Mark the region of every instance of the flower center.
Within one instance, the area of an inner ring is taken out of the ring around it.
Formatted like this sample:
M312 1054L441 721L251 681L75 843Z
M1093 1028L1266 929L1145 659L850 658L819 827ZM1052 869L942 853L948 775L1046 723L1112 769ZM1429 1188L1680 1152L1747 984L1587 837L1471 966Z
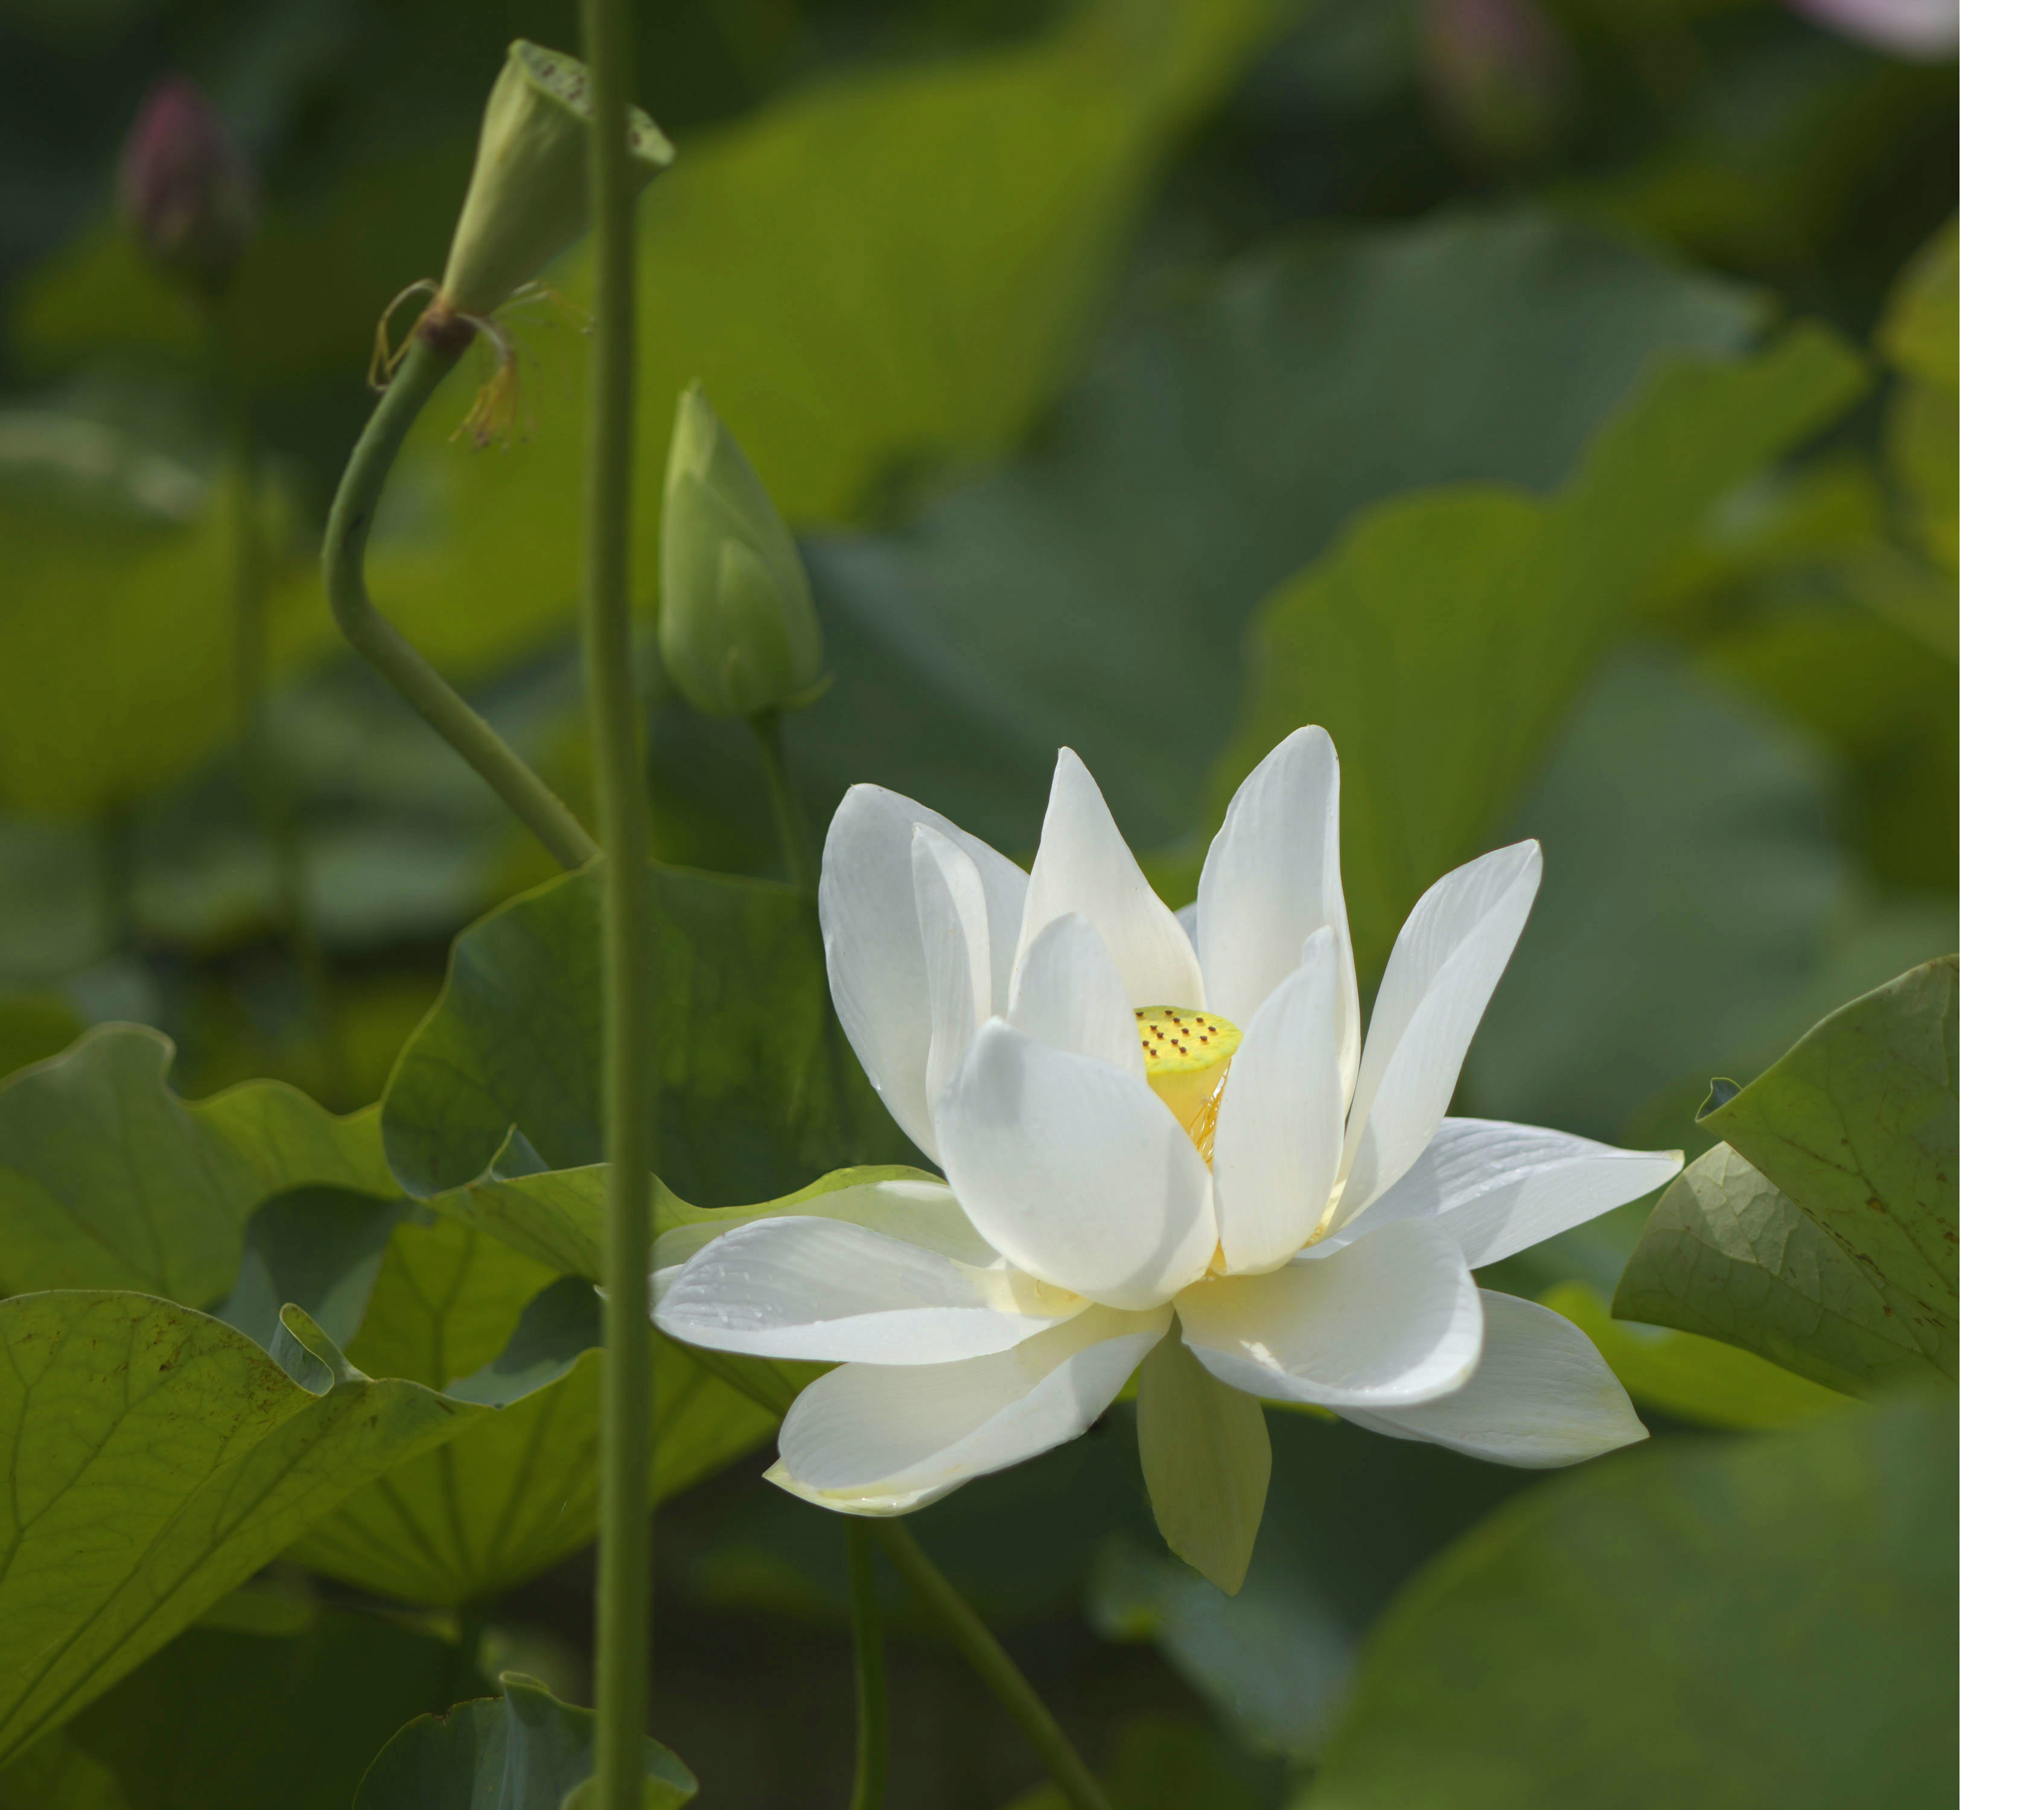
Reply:
M1243 1033L1232 1023L1210 1012L1168 1007L1139 1008L1135 1014L1149 1085L1170 1109L1210 1165L1218 1109L1231 1059L1241 1043Z

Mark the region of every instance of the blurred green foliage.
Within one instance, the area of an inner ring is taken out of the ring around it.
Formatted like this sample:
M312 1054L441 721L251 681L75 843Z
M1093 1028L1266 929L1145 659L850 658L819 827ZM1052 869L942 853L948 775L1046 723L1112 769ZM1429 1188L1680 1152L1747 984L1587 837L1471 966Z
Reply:
M1374 1438L1308 1414L1274 1413L1270 1494L1238 1597L1172 1557L1140 1489L1135 1416L935 1506L917 1531L1001 1629L1125 1808L1846 1801L1915 1809L1950 1798L1954 1675L1948 1408L1927 1397L1854 1405L1889 1374L1956 1365L1955 1272L1911 1267L1862 1198L1831 1198L1779 1144L1855 1100L1812 1079L1838 1009L1958 944L1957 75L1830 37L1775 0L1546 0L1539 93L1458 83L1431 0L780 0L640 10L640 96L681 148L643 208L637 592L651 601L660 454L681 387L699 377L797 529L824 626L828 694L788 724L791 765L813 819L858 780L915 795L1026 861L1057 747L1078 748L1174 904L1231 783L1304 719L1334 731L1345 760L1345 883L1366 973L1443 866L1535 834L1547 887L1472 1053L1456 1110L1682 1146L1691 1170L1646 1202L1512 1259L1486 1275L1584 1325L1658 1436L1557 1480ZM73 1484L20 1513L22 1552L0 1564L0 1804L97 1810L350 1802L382 1745L480 1689L478 1653L586 1698L586 1575L593 1524L594 915L483 788L336 644L309 559L325 499L368 408L367 357L392 297L436 272L466 178L474 122L512 35L567 44L570 0L6 0L0 6L0 1316L10 1317L19 1476L113 1428ZM662 859L663 1226L903 1156L824 1007L809 906L779 884L756 751L742 727L695 717L643 662ZM732 1801L835 1803L851 1754L840 1531L734 1460L768 1417L678 1349L664 1348L657 1733ZM372 547L372 584L396 619L571 800L588 765L570 634L579 542L582 259L513 311L523 414L508 444L450 439L473 394L466 371L413 437ZM265 192L263 222L211 337L110 226L111 167L134 102L173 65L208 86L249 147ZM1026 1750L887 1581L902 1809L1053 1810ZM257 447L274 753L325 974L294 959L275 853L237 755L229 612L234 423ZM1869 1191L1938 1255L1957 1202L1934 1085L1867 1148ZM171 1479L152 1416L174 1408L216 1439ZM122 1364L121 1340L161 1334L170 1363ZM1700 1125L1714 1076L1751 1084Z

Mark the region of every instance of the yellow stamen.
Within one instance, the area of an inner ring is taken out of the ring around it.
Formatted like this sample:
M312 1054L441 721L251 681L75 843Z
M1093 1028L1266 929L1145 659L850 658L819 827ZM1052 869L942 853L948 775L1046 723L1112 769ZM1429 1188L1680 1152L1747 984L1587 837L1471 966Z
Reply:
M1219 1105L1231 1060L1241 1043L1243 1033L1234 1024L1210 1012L1172 1007L1149 1007L1137 1010L1136 1016L1148 1081L1153 1091L1166 1103L1210 1165Z

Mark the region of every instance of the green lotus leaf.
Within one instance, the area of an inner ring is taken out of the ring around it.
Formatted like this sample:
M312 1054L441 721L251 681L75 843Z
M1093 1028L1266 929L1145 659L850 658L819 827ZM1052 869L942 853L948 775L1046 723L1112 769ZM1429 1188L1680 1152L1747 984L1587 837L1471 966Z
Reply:
M289 1085L266 1079L243 1083L197 1102L184 1101L167 1084L173 1047L157 1030L117 1023L94 1030L63 1055L24 1071L0 1086L0 1288L12 1292L71 1287L139 1289L191 1306L208 1306L229 1293L241 1257L244 1226L256 1208L272 1195L318 1184L386 1197L398 1193L384 1165L375 1109L337 1118Z
M1690 1165L1657 1206L1613 1298L1614 1313L1723 1338L1830 1387L1856 1394L1921 1375L1958 1377L1958 959L1928 962L1831 1014L1755 1081L1700 1122L1727 1141Z
M0 1517L0 1762L74 1713L378 1474L448 1439L487 1409L450 1400L414 1382L371 1379L347 1363L303 1315L289 1310L279 1323L296 1353L289 1371L234 1329L190 1310L138 1294L60 1290L0 1300L0 1459L15 1482Z
M1240 727L1210 781L1212 819L1256 759L1301 723L1324 724L1343 752L1342 840L1344 884L1360 970L1376 972L1412 903L1443 872L1480 852L1554 738L1567 706L1639 601L1654 570L1684 542L1719 497L1835 415L1863 382L1858 361L1828 332L1804 328L1751 357L1666 362L1594 439L1569 486L1550 500L1500 489L1460 488L1404 497L1359 516L1328 553L1264 604L1250 632L1251 695Z
M463 1220L444 1215L398 1225L391 1233L349 1359L364 1368L411 1377L460 1402L498 1404L498 1411L471 1421L448 1445L392 1468L305 1532L290 1551L293 1559L350 1584L413 1602L453 1606L488 1598L586 1543L597 1532L601 1350L599 1303L587 1279L555 1271ZM663 1498L753 1448L770 1433L774 1418L667 1340L655 1347L653 1488Z
M1529 1810L1564 1802L1585 1810L1673 1804L1791 1810L1818 1802L1908 1807L1955 1802L1958 1787L1958 1412L1949 1391L1931 1391L1871 1409L1854 1404L1796 1432L1657 1442L1529 1490L1466 1536L1409 1583L1366 1640L1326 1763L1296 1810Z
M659 1081L655 1171L675 1194L704 1206L766 1199L791 1191L852 1158L890 1158L908 1149L845 1045L829 1007L813 903L786 886L659 867L654 875ZM598 872L589 869L546 883L487 915L457 938L444 993L402 1054L386 1090L382 1118L386 1150L396 1176L421 1197L459 1187L490 1172L515 1127L528 1167L559 1169L586 1165L601 1157Z

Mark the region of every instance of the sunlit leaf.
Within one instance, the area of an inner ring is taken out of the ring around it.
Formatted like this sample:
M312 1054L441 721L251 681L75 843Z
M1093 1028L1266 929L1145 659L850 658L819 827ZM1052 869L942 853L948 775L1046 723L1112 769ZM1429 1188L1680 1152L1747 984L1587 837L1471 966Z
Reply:
M1589 1810L1653 1804L1717 1804L1790 1810L1819 1802L1902 1807L1952 1803L1957 1792L1957 1411L1949 1398L1846 1409L1796 1432L1650 1444L1546 1484L1507 1507L1430 1566L1403 1593L1366 1647L1343 1720L1320 1777L1297 1801L1300 1810L1531 1810L1563 1802Z
M122 1292L54 1291L0 1301L0 1459L16 1482L0 1522L0 1760L79 1709L379 1472L449 1437L483 1409L451 1401L413 1382L373 1380L348 1367L310 1321L298 1316L278 1329L289 1367L221 1322L163 1300Z
M1924 549L1949 572L1957 572L1959 557L1960 266L1958 224L1956 216L1917 255L1896 286L1879 332L1881 347L1905 379L1891 404L1887 425L1887 450L1892 466L1908 499L1912 527Z
M367 1370L413 1378L462 1402L509 1404L467 1425L447 1447L394 1468L314 1526L290 1550L294 1559L358 1586L415 1602L453 1605L483 1599L538 1571L593 1539L597 1528L601 1353L599 1303L586 1281L543 1265L470 1225L444 1216L431 1224L403 1223L391 1233L359 1330L349 1344L350 1359ZM758 1444L771 1431L772 1418L664 1340L656 1344L653 1485L657 1499L678 1490Z
M586 1801L581 1788L593 1771L595 1719L593 1712L562 1703L536 1680L508 1671L501 1678L504 1695L459 1704L446 1716L424 1716L401 1728L377 1757L353 1799L355 1810L577 1810ZM670 1810L695 1797L695 1777L670 1751L650 1739L646 1742L645 1810Z
M94 1030L67 1053L0 1085L0 1286L13 1291L79 1287L140 1289L195 1306L217 1302L233 1283L248 1215L271 1195L317 1183L367 1195L394 1195L373 1110L339 1119L280 1082L254 1081L189 1103L166 1084L173 1048L159 1031L116 1024Z

